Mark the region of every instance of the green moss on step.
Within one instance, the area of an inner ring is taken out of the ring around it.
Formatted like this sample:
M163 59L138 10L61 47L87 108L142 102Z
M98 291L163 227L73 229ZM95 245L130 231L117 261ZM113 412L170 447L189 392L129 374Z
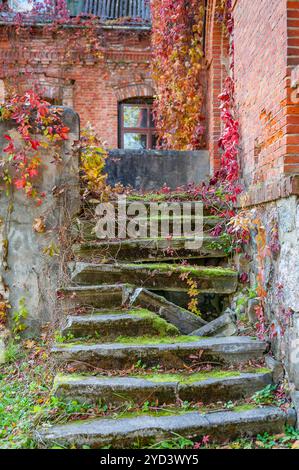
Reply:
M135 194L136 195L133 194L127 197L128 202L129 201L136 201L153 202L157 202L175 200L182 200L182 201L190 199L190 195L187 193L178 193L164 194L148 193L146 194L141 195Z
M257 406L253 404L252 404L244 403L246 404L242 404L235 407L233 409L234 412L240 412L249 411L254 409L258 407Z
M132 412L128 411L112 415L106 418L120 419L131 418L136 418L144 416L158 417L178 415L184 415L196 411L202 414L207 411L205 407L200 408L198 406L189 409L174 407L167 407L158 409L154 411L148 410L140 411L136 411Z
M167 272L169 273L173 272L182 273L190 273L191 276L203 278L201 277L210 278L221 277L225 277L229 276L236 277L237 273L232 269L228 268L216 267L194 266L185 266L173 264L163 263L148 264L142 263L144 264L127 264L123 266L142 268L153 271Z
M190 336L158 337L145 336L137 337L131 337L121 336L116 339L116 343L124 344L139 345L149 345L154 344L152 345L163 344L184 343L188 343L197 342L203 338L196 336Z
M158 374L143 375L133 375L137 378L142 378L156 383L169 382L177 382L183 384L190 384L211 379L222 379L230 377L239 377L241 374L250 373L262 374L271 373L270 369L263 368L259 369L252 369L243 371L214 369L213 371L207 372L203 372L188 374L167 374L162 373Z
M138 374L130 375L126 376L129 377L146 380L157 383L168 382L178 382L184 384L189 384L210 379L220 379L228 377L237 377L243 374L249 373L256 374L271 374L271 370L266 368L261 368L257 369L249 368L243 371L231 370L227 370L215 369L209 372L203 372L187 374L182 373L172 374L165 373L149 374ZM107 375L93 375L89 373L77 374L68 374L58 373L54 380L54 387L62 383L70 383L75 381L84 380L93 377L97 377L109 380L111 377Z
M135 315L141 318L145 318L151 320L153 327L160 336L179 336L180 333L178 329L173 325L169 323L165 320L156 314L145 309L138 309L140 310L135 310L131 311L132 315Z
M236 371L221 371L215 370L211 372L206 372L194 373L189 375L183 374L155 374L144 377L144 379L157 383L166 382L178 382L184 384L190 384L210 379L220 379L228 377L235 377L240 376L240 372Z

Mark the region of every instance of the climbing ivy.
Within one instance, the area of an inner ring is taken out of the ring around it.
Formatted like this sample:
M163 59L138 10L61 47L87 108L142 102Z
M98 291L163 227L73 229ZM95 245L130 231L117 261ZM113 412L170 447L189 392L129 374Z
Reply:
M204 11L203 2L196 0L154 0L151 2L152 16L153 77L156 83L157 97L155 104L155 111L157 126L160 136L160 145L165 148L182 150L202 148L204 142L203 107L202 63L203 53L202 47L203 35L203 23Z
M6 143L3 149L4 156L0 170L0 179L4 181L7 189L12 183L16 189L24 191L27 197L35 200L39 206L42 202L45 193L40 193L36 187L35 182L37 178L46 153L51 153L54 162L60 162L60 143L68 139L69 130L63 123L61 118L62 110L56 107L51 107L50 103L40 98L37 94L31 90L22 95L13 94L7 98L5 102L0 106L0 121L14 122L16 126L13 130L7 132L4 136Z

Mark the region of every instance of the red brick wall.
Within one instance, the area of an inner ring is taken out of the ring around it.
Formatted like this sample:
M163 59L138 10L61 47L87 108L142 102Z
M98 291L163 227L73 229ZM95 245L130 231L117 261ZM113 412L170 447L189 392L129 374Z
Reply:
M292 78L293 74L296 74L296 70L299 64L299 0L294 0L292 1L287 1L287 34L288 38L287 49L287 96L285 113L286 119L286 154L284 161L284 170L285 174L299 174L299 108L298 87L297 90L293 88Z
M282 0L250 0L250 2L236 1L234 9L235 33L235 65L236 101L241 131L241 167L244 178L247 184L278 179L283 171L286 148L284 137L286 124L285 107L286 90L287 46L287 15L286 2Z
M274 185L285 176L299 173L299 111L298 100L291 86L291 76L293 67L299 64L299 1L271 0L252 0L245 5L243 1L237 0L234 7L235 31L235 63L236 95L241 131L241 166L244 179L247 185L266 183L267 186Z
M205 54L207 65L207 122L208 148L211 158L211 171L217 170L220 165L220 155L218 146L218 142L221 132L220 109L219 107L220 103L218 97L221 93L224 80L229 75L228 64L228 38L225 30L222 24L218 21L216 8L220 2L217 0L208 1L206 23L206 33Z
M110 148L115 148L118 144L118 102L124 99L139 96L153 96L154 92L150 74L151 49L149 32L133 32L117 29L102 30L103 57L100 61L94 57L83 54L66 64L60 65L63 61L60 54L61 48L68 46L68 41L61 42L48 33L43 34L37 30L32 38L23 40L22 46L16 41L8 41L2 28L2 36L0 44L0 53L2 69L0 78L7 79L8 75L14 76L16 71L31 72L25 76L18 78L18 83L23 83L23 88L29 87L33 77L38 82L43 84L43 93L45 97L55 99L63 104L71 106L79 113L82 127L90 121ZM20 57L16 58L19 49Z

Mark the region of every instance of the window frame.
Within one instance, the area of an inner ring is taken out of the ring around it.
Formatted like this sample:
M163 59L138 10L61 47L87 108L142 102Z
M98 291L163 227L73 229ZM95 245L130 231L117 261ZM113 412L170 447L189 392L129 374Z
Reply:
M126 133L131 133L143 135L146 135L147 138L146 147L144 150L153 150L153 140L155 135L157 131L156 127L150 127L150 118L153 108L153 99L133 99L125 100L119 103L119 116L118 120L119 136L119 148L126 150L124 146L124 139ZM124 127L124 109L126 106L143 108L147 109L147 127L144 128L140 127Z

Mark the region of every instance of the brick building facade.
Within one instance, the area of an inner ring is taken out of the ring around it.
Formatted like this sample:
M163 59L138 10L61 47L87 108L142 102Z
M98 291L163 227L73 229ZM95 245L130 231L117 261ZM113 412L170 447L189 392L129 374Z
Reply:
M67 2L84 12L84 5L88 7L86 13L100 14L104 13L104 18L98 28L99 54L87 53L82 45L82 50L70 39L75 33L76 27L69 28L69 31L64 31L63 39L52 30L35 25L30 34L25 29L16 38L13 28L8 28L10 13L2 13L2 26L0 26L0 78L6 82L14 78L19 87L27 88L37 82L43 96L54 103L69 106L79 113L82 127L90 121L109 148L121 147L120 124L120 104L129 100L138 99L149 104L153 97L154 91L150 73L151 56L149 14L145 0L139 0L135 2L121 2L128 8L129 20L124 19L120 21L118 17L127 13L117 9L119 2ZM108 5L110 10L101 10ZM130 5L135 5L134 9L130 10ZM135 128L139 123L134 123Z
M233 0L232 7L234 22L234 70L236 111L241 133L239 158L241 172L240 176L245 188L242 198L243 207L257 212L269 240L275 232L279 240L279 252L265 261L263 282L268 294L265 307L267 318L275 325L277 354L285 363L292 383L299 389L299 362L292 361L292 343L299 344L299 258L299 96L299 0ZM44 96L58 103L70 106L80 114L82 126L90 120L109 147L125 146L122 136L121 105L126 102L129 108L136 100L149 106L155 93L151 75L150 21L142 17L144 5L137 12L127 11L131 17L139 20L119 23L106 21L100 26L101 58L84 53L63 64L64 50L68 42L61 43L52 31L45 34L37 25L29 38L22 37L22 55L16 58L15 40L11 40L11 32L5 28L6 21L4 16L0 39L1 63L0 78L6 81L9 76L15 77L16 72L24 72L17 84L27 86L34 76L42 86ZM206 101L207 147L209 151L212 169L219 169L220 159L218 141L221 131L219 99L226 77L232 73L229 55L229 40L226 29L219 19L219 9L223 4L223 0L206 0L205 34L204 47L206 70ZM153 129L147 110L137 116L145 119L142 127L129 113L130 129L127 134L146 135L145 140L138 144L149 146ZM247 258L251 287L255 285L259 267L257 248L254 243L250 246ZM113 16L109 11L106 19L116 19L124 14L114 10ZM288 315L291 320L284 331L284 320ZM102 6L103 2L83 2ZM123 6L133 3L124 1ZM133 4L142 5L138 0ZM244 259L236 261L244 264Z

